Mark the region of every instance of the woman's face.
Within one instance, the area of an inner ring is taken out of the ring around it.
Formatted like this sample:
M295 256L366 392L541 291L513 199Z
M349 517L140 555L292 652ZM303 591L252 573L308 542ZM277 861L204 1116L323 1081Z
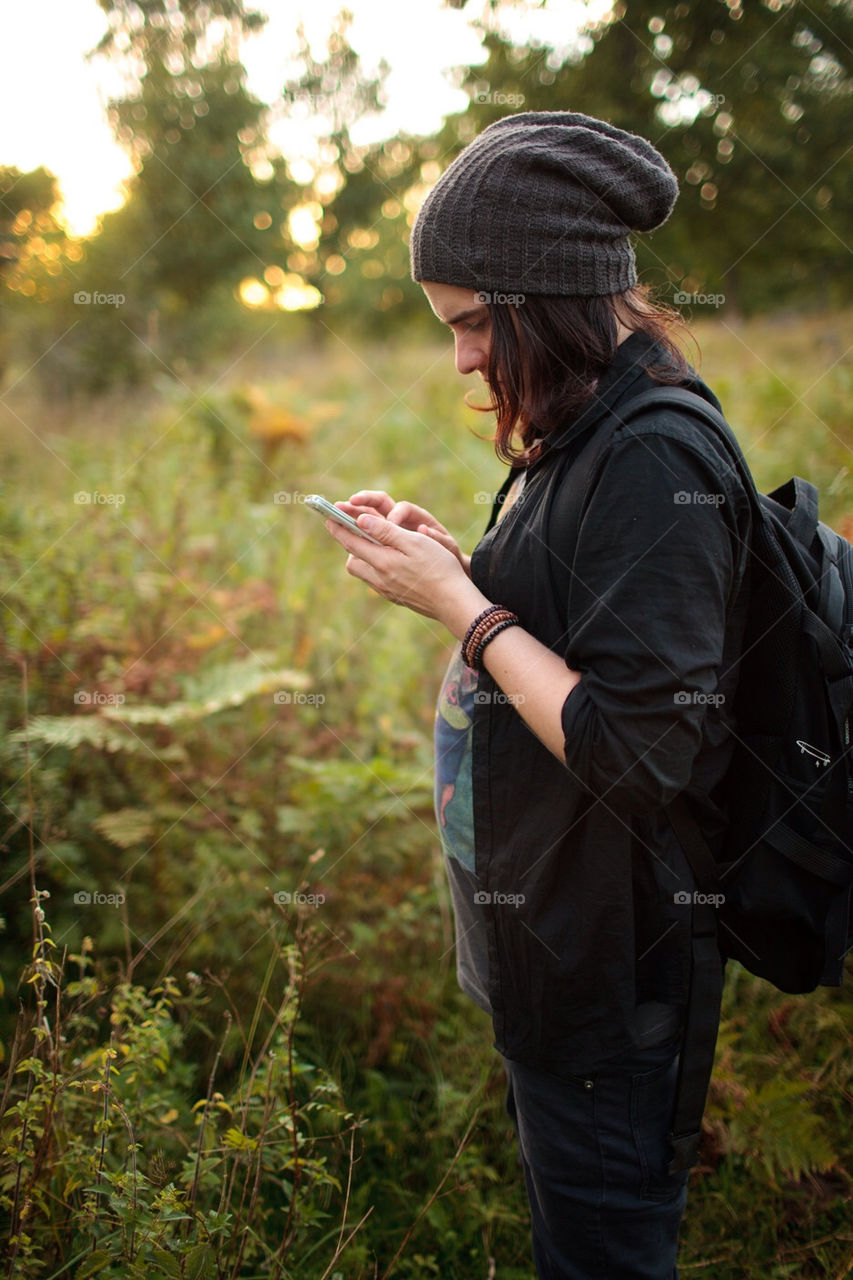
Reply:
M482 295L462 287L438 283L423 282L422 287L435 315L452 330L455 342L455 359L457 371L462 375L477 371L486 382L491 338L491 320L489 308Z

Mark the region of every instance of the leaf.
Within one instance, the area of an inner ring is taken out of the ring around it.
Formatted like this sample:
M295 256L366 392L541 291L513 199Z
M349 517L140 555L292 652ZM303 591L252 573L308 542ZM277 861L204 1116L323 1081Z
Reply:
M202 719L228 707L240 706L251 698L264 694L303 688L311 681L306 673L274 666L274 655L261 652L253 654L250 659L219 664L198 676L185 676L183 680L185 699L162 706L147 704L132 706L111 706L103 708L103 717L131 724L156 724L168 726L181 721Z
M305 829L307 825L305 812L298 806L292 805L281 805L276 808L276 830L278 834L285 835L295 834Z
M170 1253L166 1250L159 1248L153 1248L153 1259L155 1264L162 1270L165 1275L176 1278L180 1276L180 1269L178 1260Z
M154 835L156 827L149 810L126 807L110 813L103 814L94 820L93 827L119 848L129 848L136 844L148 841Z
M76 1273L76 1280L84 1280L102 1270L111 1263L111 1255L104 1250L95 1250L82 1264L78 1269Z
M211 1245L206 1242L195 1246L186 1254L184 1262L184 1274L185 1280L209 1280L213 1271L213 1251Z
M257 1146L257 1141L249 1136L242 1133L237 1128L233 1127L227 1130L223 1137L224 1145L228 1147L245 1150L255 1150Z
M748 1095L742 1107L728 1124L733 1146L753 1166L760 1165L772 1180L781 1174L798 1179L808 1172L826 1170L836 1163L838 1158L822 1119L809 1109L806 1095L814 1088L808 1081L773 1078Z
M21 741L42 742L52 746L63 746L73 750L83 745L87 745L110 752L117 752L123 750L151 755L151 748L135 736L109 723L99 714L83 714L75 716L36 716L30 720L28 730L19 730L9 735L9 741Z

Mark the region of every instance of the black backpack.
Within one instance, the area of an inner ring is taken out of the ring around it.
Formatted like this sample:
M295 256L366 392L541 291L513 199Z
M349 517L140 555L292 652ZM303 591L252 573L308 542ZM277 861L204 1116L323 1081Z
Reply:
M594 435L571 470L574 492L584 492L614 430L643 409L672 410L701 418L726 442L753 506L750 598L735 701L736 742L724 784L731 818L721 853L712 853L682 794L665 810L697 882L692 904L692 970L673 1122L671 1173L682 1172L695 1163L718 1028L725 959L732 958L785 992L802 993L821 985L839 986L853 935L853 749L853 546L819 520L817 488L796 476L767 496L758 493L738 442L725 420L704 398L682 388L661 386L629 400Z

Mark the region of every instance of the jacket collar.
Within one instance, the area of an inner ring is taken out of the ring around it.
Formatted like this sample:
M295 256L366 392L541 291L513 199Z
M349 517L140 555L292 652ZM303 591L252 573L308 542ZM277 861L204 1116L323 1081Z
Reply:
M617 347L613 360L600 379L595 392L580 414L557 427L545 440L538 458L528 466L519 462L512 465L496 497L485 532L489 531L496 522L500 506L514 479L522 470L534 475L541 466L548 470L548 461L555 459L557 449L576 456L589 433L620 405L641 391L656 385L644 369L651 363L666 363L667 353L650 335L636 330ZM720 402L689 365L683 385L703 396L713 407L722 412ZM574 458L568 458L569 466Z
M662 356L655 340L647 333L635 331L617 347L613 360L600 379L595 392L580 414L554 430L546 439L541 457L547 456L554 450L564 448L608 415L621 400L629 397L631 390L638 381L647 376L643 366Z

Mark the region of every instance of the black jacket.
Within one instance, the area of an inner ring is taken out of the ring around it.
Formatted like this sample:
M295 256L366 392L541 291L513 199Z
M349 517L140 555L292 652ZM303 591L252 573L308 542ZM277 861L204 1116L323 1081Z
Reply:
M543 457L529 468L521 499L496 523L500 503L517 471L513 467L494 503L485 534L472 553L471 578L490 600L515 610L523 626L583 676L563 704L564 765L542 744L506 699L481 697L474 705L472 775L477 876L492 899L485 906L495 1047L510 1058L555 1071L584 1072L635 1043L635 1007L651 1000L678 1006L686 1001L690 959L690 908L679 895L693 894L694 882L661 808L685 788L711 845L724 827L726 805L719 783L731 754L730 719L748 588L749 501L728 454L709 427L677 410L647 410L616 432L586 498L577 546L567 546L566 476L581 448L611 411L657 383L642 368L663 355L648 336L635 333L621 345L594 398L581 415L551 437ZM685 384L719 408L719 401L693 374ZM494 692L498 688L486 673L479 689Z

